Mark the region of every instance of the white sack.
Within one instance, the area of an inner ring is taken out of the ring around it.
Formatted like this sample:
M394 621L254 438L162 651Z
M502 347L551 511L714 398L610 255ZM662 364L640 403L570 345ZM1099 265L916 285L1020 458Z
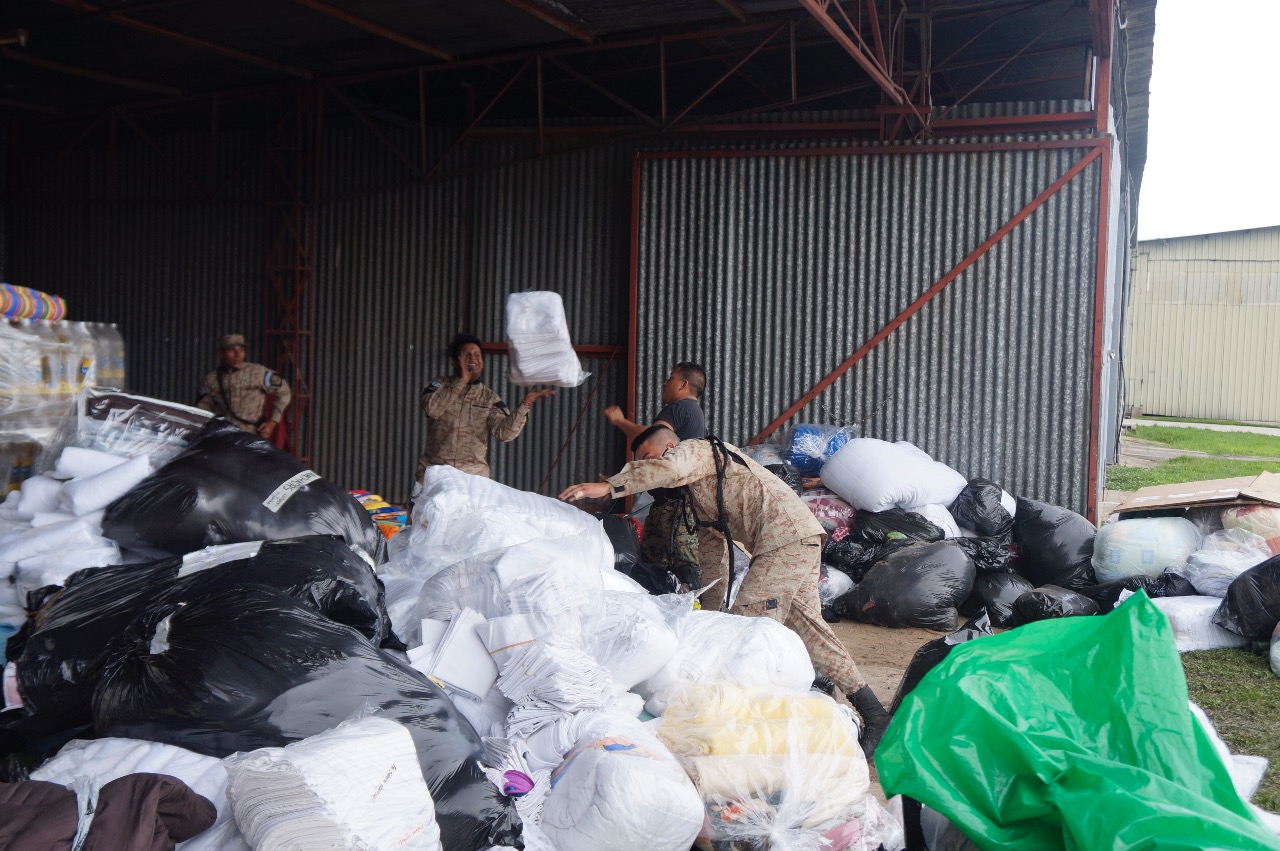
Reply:
M63 486L62 482L45 475L37 475L23 481L19 490L18 513L28 518L38 513L57 512L60 507L59 497Z
M1185 564L1174 566L1171 570L1187 579L1195 588L1199 594L1216 597L1225 597L1227 589L1239 575L1271 557L1271 551L1264 538L1241 527L1219 531L1206 535L1201 547L1187 557Z
M1153 599L1151 602L1165 614L1174 631L1177 648L1181 652L1246 646L1248 640L1213 623L1213 617L1222 602L1220 598L1200 596L1180 596Z
M687 851L700 831L704 816L703 802L688 776L663 744L636 719L607 713L596 717L552 777L552 786L542 810L542 830L559 851Z
M1095 540L1092 564L1099 583L1113 582L1135 576L1157 577L1167 568L1184 563L1188 557L1201 546L1202 535L1193 523L1182 518L1163 517L1122 520L1105 525L1099 529Z
M145 456L139 456L95 475L69 482L62 489L61 504L72 513L78 516L103 509L135 487L153 472L150 459Z
M506 329L510 355L509 381L515 386L546 385L574 387L583 383L589 374L582 369L569 335L562 298L558 293L546 291L510 293L506 302Z
M441 845L431 794L422 775L413 741L407 729L388 719L367 716L281 748L264 748L225 759L229 779L227 794L240 831L256 849L297 848L342 848L405 849L409 851L440 851Z
M645 594L605 592L604 606L589 636L592 655L610 674L618 690L623 692L651 677L667 664L675 654L678 643L675 633L668 625L655 597Z
M945 538L962 538L961 530L946 506L937 504L927 504L910 509L920 515L942 530Z
M226 795L227 773L221 760L166 744L123 738L105 738L94 740L73 740L31 774L31 779L69 785L77 775L88 776L103 784L133 773L158 773L178 778L215 805L218 817L211 828L177 847L179 851L250 851L232 817Z
M694 685L707 686L724 683L747 688L759 687L779 691L805 692L811 688L815 675L807 650L797 634L782 624L767 618L748 617L699 609L691 613L680 622L677 633L677 648L670 661L651 677L634 689L646 698L646 708L652 715L661 715L670 701L684 689Z
M72 446L67 446L61 453L52 472L53 476L63 479L82 478L98 474L126 462L128 458L96 450Z
M950 467L934 460L926 453L907 441L892 443L870 438L857 438L849 441L822 467L821 476L824 485L861 511L879 512L896 507L909 510L928 504L950 505L967 484L966 479Z
M382 568L380 575L414 575L426 580L446 566L484 553L500 551L525 542L580 536L575 559L590 562L597 572L614 565L614 551L601 523L578 508L544 496L511 488L481 476L470 475L441 464L426 469L423 486L414 506L411 526L396 535L392 542L405 547Z
M8 534L0 539L0 568L6 567L11 571L13 566L24 559L60 548L66 550L89 548L96 544L98 537L86 522L80 520L74 520Z

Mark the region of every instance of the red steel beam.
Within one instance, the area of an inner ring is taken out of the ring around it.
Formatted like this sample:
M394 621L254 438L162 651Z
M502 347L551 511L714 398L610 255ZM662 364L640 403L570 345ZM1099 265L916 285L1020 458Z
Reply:
M370 119L335 86L325 82L324 87L364 125L378 140L416 175L421 175L421 167L412 158L407 155Z
M643 155L637 154L633 161L632 178L631 231L629 291L628 297L627 382L626 394L627 416L633 421L637 421L637 378L639 291L639 275L641 196Z
M954 281L975 262L1094 161L1102 155L1104 149L1098 142L1091 142L1091 150L1017 213L896 317L883 327L852 355L828 374L789 408L750 440L748 444L756 444L763 440L820 394Z
M837 43L868 73L894 103L903 104L906 99L901 89L878 63L856 44L849 37L839 25L827 12L821 0L799 0L800 4L823 26Z
M195 47L246 63L291 76L307 79L312 77L311 71L282 63L209 41L144 22L130 17L123 12L103 8L84 0L48 0L64 7L83 12L101 13L111 21L152 35Z
M587 44L591 44L595 41L594 36L578 23L559 13L532 0L505 0L509 5Z
M745 23L748 19L748 15L741 5L734 0L718 0L719 4L734 17L740 21Z
M446 61L453 61L453 55L439 47L376 22L321 0L291 0L296 4L312 10L328 17L409 48L417 52Z
M52 115L62 114L63 110L59 108L14 98L0 97L0 106L4 106Z
M0 53L5 59L65 74L123 87L137 89L165 95L179 96L185 93L181 89L68 64L36 56L29 53L8 48L0 48Z
M548 61L566 73L574 79L590 88L647 123L655 126L659 125L659 121L620 96L615 94L593 80L577 71L556 57L546 57Z
M1099 205L1094 303L1091 385L1091 396L1087 490L1087 509L1089 517L1096 523L1098 505L1100 453L1101 380L1104 360L1105 302L1107 284L1110 213L1110 193L1112 146L1112 138L1104 133L1102 137L1105 143L1101 149L1101 171L1099 179ZM1109 56L1099 58L1096 77L1099 125L1105 129L1107 120L1107 94L1110 90L1111 60Z
M1111 54L1114 14L1114 0L1089 0L1089 13L1092 42L1095 54L1100 58L1110 58Z
M463 143L484 118L521 77L534 62L534 58L527 59L508 81L440 156L427 174L425 179L429 179L439 171L456 148Z
M714 83L698 97L667 123L668 127L678 124L680 120L736 73L749 61L755 56L771 41L786 28L786 24L781 24L765 37L760 43L729 69Z
M572 350L581 357L588 359L610 359L625 352L625 347L617 345L572 345ZM500 342L483 342L479 345L483 353L490 354L509 354L510 350L509 344Z

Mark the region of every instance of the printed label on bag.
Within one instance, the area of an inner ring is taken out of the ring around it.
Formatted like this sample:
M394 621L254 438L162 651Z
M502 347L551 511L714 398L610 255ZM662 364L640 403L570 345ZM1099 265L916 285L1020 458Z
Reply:
M312 471L306 470L288 479L278 487L261 504L273 513L277 512L296 492L311 482L317 480L322 477Z

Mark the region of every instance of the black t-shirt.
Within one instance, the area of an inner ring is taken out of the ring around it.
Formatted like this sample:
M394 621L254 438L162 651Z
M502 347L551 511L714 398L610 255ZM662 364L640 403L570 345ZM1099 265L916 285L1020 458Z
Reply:
M698 401L691 399L682 399L670 403L663 407L654 419L655 422L661 420L670 424L677 435L682 441L694 438L703 438L707 435L704 413Z
M653 421L661 420L669 423L679 438L685 440L705 437L707 433L704 413L699 403L692 399L682 399L670 403L663 407ZM676 499L679 495L679 489L663 489L652 489L650 493L656 503Z

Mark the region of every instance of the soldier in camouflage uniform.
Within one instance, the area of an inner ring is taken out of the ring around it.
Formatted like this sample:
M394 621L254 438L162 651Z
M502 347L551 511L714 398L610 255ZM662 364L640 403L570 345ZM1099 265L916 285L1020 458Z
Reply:
M269 439L291 401L291 388L279 374L260 364L245 361L245 338L239 334L227 334L220 338L217 349L221 365L204 376L198 407L225 418L242 430ZM268 396L275 399L270 419L263 416Z
M640 545L640 555L645 562L665 567L690 587L699 587L698 551L699 547L697 532L689 511L676 490L656 489L650 492L653 501L646 517ZM661 425L674 431L681 440L706 437L707 431L700 400L706 385L706 372L700 365L690 362L679 362L662 385L661 398L663 406L650 425ZM627 419L618 405L606 407L603 413L608 422L623 432L630 443L648 428Z
M416 468L415 479L420 485L427 466L448 465L467 473L488 477L490 471L486 459L490 435L503 442L513 441L525 427L530 408L537 400L556 393L552 388L528 391L515 411L510 410L498 395L480 381L483 359L478 338L460 333L450 345L449 356L455 371L455 376L434 378L422 391L421 405L428 421L428 439Z
M618 498L658 487L684 488L698 524L702 583L723 580L703 595L703 605L716 611L723 608L731 566L728 536L751 555L750 568L731 609L733 614L768 617L784 624L801 636L816 670L836 684L864 718L862 746L870 758L888 722L888 715L867 684L850 655L821 616L817 587L825 532L800 498L774 475L730 446L713 439L682 441L671 431L656 425L637 437L636 459L604 482L573 485L559 495L563 500Z

